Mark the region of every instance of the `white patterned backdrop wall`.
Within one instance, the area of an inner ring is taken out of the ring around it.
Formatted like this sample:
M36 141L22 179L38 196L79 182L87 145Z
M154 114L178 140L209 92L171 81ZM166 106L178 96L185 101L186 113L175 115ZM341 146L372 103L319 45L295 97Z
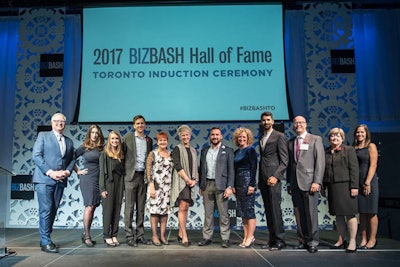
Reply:
M34 166L31 157L32 148L37 135L37 125L48 125L52 114L62 111L63 89L63 78L47 78L39 77L39 58L41 53L63 53L64 25L65 10L61 8L50 9L20 9L20 39L17 63L17 87L15 99L16 110L13 146L13 172L19 174L33 174ZM334 75L330 74L329 48L352 47L351 19L349 6L345 4L335 4L317 4L304 6L307 55L308 97L309 114L303 114L308 117L311 132L322 135L325 139L328 130L339 123L345 129L352 129L356 121L356 95L354 85L354 75ZM82 228L83 201L77 176L74 172L69 179L55 223L56 227L65 227ZM222 130L225 144L235 148L231 141L233 131L240 126L248 127L253 131L254 135L258 136L258 122L249 123L187 123L193 130L192 144L199 152L208 139L210 127L219 126ZM8 225L16 227L38 227L38 201L34 200L10 200L10 212ZM170 149L179 142L176 130L180 124L147 124L146 132L153 139L160 130L169 133ZM291 198L286 191L286 184L284 181L282 195L283 220L286 228L295 228L295 223ZM201 197L197 193L197 201L190 211L187 228L196 229L202 228L203 208ZM64 133L73 140L76 148L82 143L89 125L67 125ZM327 201L322 197L318 208L321 228L331 228L333 220L327 212ZM266 227L265 217L262 199L258 191L256 201L257 227ZM117 130L123 135L132 129L132 125L123 124L119 125L100 125L105 135L111 130ZM101 205L96 211L93 223L95 228L102 226ZM168 225L172 228L177 228L177 214L172 212ZM288 139L294 135L290 123L285 123L285 132ZM146 213L145 227L150 227L148 214ZM123 226L122 212L119 225ZM238 226L241 227L241 221L238 217Z

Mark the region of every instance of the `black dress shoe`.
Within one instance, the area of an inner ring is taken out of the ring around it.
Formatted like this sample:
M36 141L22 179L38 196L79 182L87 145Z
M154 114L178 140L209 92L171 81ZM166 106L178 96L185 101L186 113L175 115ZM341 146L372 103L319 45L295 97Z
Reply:
M138 247L138 245L134 239L127 239L126 242L128 246L134 247Z
M307 249L308 252L310 253L314 253L318 252L318 250L317 246L309 246Z
M294 249L307 249L308 247L308 245L304 243L300 242L298 245L294 246Z
M223 240L221 246L223 248L229 248L230 246L230 241L228 240Z
M347 246L348 245L346 240L344 240L341 245L338 246L334 245L330 246L330 249L345 249Z
M283 242L278 242L276 243L269 248L270 251L273 251L280 250L286 247L286 244Z
M277 242L275 241L271 241L266 244L261 246L261 249L269 249Z
M136 243L139 244L151 245L152 243L153 242L146 240L143 236L141 237L140 237L136 239Z
M57 247L52 243L49 244L41 246L41 251L48 253L58 253L59 251Z
M211 244L212 244L212 240L210 239L204 239L197 244L200 246L207 246Z

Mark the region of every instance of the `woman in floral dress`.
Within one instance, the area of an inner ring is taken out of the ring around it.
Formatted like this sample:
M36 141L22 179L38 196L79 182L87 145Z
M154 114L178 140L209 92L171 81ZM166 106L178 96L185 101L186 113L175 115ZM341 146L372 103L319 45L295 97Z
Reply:
M164 132L157 133L157 142L158 148L157 148L150 152L146 161L146 173L149 186L148 185L147 202L146 207L151 215L150 220L152 231L152 244L156 246L167 245L168 243L165 237L166 228L168 217L170 210L170 198L172 175L173 165L170 153L167 148L168 144L168 135ZM159 222L160 224L160 238L158 237L157 228Z

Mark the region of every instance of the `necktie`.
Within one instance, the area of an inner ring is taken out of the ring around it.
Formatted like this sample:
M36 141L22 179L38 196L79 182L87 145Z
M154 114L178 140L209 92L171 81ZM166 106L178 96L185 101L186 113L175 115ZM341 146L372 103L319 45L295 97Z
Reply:
M298 161L300 153L301 137L297 137L296 142L296 149L295 154L296 152L296 161Z
M63 138L63 135L59 134L61 135L58 135L58 139L60 150L63 157L65 154L66 149L65 142Z

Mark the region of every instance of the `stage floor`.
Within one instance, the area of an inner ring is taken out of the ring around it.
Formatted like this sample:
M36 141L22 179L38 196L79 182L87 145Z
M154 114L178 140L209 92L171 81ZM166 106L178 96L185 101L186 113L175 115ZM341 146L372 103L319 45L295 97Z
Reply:
M130 247L124 243L124 230L120 229L119 239L121 245L114 248L108 248L103 243L101 229L92 229L92 238L98 242L93 248L88 248L81 243L81 238L82 229L55 229L52 235L53 242L60 246L60 253L56 254L40 252L38 229L14 228L5 229L6 237L6 256L0 258L0 266L22 267L27 266L57 267L94 266L164 266L187 266L191 267L202 266L212 267L231 266L249 267L266 266L287 266L304 267L321 265L325 267L350 266L377 267L400 266L400 241L384 238L378 238L377 248L373 250L359 250L355 253L346 253L342 250L333 250L328 248L335 243L336 235L334 231L321 231L319 251L315 254L311 254L304 250L296 250L292 248L297 244L295 231L287 231L287 247L280 251L270 251L260 248L268 239L267 230L256 230L256 241L254 247L247 249L243 249L238 246L243 235L242 231L235 230L231 231L231 247L227 249L221 248L221 240L218 232L214 232L213 244L201 248L196 243L202 239L201 230L189 231L188 235L192 245L186 249L177 242L177 229L168 231L169 245L158 247L151 245L140 245L136 247ZM151 237L150 229L146 229L146 239Z

